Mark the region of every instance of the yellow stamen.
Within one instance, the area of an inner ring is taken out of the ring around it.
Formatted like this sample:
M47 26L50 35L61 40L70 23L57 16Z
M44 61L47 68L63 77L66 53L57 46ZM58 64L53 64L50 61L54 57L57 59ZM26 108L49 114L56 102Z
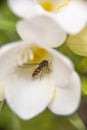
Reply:
M52 11L54 7L52 3L50 2L44 2L46 3L42 3L41 6L46 10L51 12Z
M40 46L34 45L33 46L32 45L30 49L32 50L33 54L33 59L28 61L30 62L28 63L38 63L36 62L40 63L42 60L47 59L45 60L49 59L52 59L51 55L48 53L49 52L44 49L39 47Z
M62 8L66 6L67 6L70 1L71 0L67 0L67 1L59 5L56 9L60 10Z
M42 1L38 0L38 2L42 7L42 8L46 10L46 11L53 12L53 13L56 12L62 8L66 6L67 6L70 1L71 0L62 0L61 2L61 0L57 2L51 1L47 0L49 1Z

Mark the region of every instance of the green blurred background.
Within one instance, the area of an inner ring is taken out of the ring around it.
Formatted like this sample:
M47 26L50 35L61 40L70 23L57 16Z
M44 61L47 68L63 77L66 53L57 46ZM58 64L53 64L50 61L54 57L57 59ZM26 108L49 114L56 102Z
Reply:
M60 51L67 56L72 60L75 66L76 71L78 72L81 78L82 84L82 98L80 106L77 112L70 116L66 116L66 117L55 115L52 113L47 109L41 114L34 118L30 120L26 121L24 121L18 118L11 110L7 105L6 102L4 108L0 113L0 130L86 130L87 124L87 57L85 57L79 56L70 51L66 44L65 42L65 44L60 47L61 48L55 48ZM1 46L10 42L20 39L16 31L16 22L21 18L19 18L12 13L7 5L7 1L5 0L0 0L0 46ZM0 103L0 108L2 107L2 103Z

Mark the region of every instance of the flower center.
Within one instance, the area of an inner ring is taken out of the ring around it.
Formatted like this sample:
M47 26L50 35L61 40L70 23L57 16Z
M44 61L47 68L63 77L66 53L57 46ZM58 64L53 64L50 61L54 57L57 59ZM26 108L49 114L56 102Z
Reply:
M46 11L50 11L51 12L53 10L54 6L51 2L44 2L46 3L41 3L41 5Z
M68 4L70 0L37 0L38 2L42 7L44 9L47 11L55 13L59 11L58 10L64 7Z
M20 70L21 68L21 72L23 72L28 73L29 71L30 76L34 79L38 79L36 78L40 77L40 76L43 71L44 75L45 73L48 74L50 73L50 62L52 61L52 57L50 53L46 50L45 49L40 47L35 44L32 45L28 47L30 48L26 47L28 48L24 48L24 50L22 50L22 54L20 56L22 62L21 63L23 64L18 64L17 68ZM29 50L31 50L32 54L32 58L30 58L29 54L30 56ZM32 69L29 69L30 68Z
M32 50L33 54L33 60L32 58L29 62L33 63L40 62L45 59L47 60L48 59L51 57L49 53L43 48L40 47L36 45L33 45L29 48Z
M46 59L47 60L51 60L52 58L51 54L46 50L43 48L42 48L35 44L32 45L28 47L26 47L22 50L21 51L18 60L19 58L19 60L18 64L21 65L27 63L39 63L44 60Z

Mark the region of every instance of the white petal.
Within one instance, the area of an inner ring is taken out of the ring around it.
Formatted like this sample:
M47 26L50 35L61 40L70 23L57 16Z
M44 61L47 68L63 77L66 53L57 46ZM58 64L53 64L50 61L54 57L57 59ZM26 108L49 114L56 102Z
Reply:
M8 4L10 8L13 12L14 13L20 17L27 19L28 19L34 15L37 14L42 14L40 13L44 12L42 8L41 8L39 4L37 4L36 0L8 0Z
M77 33L85 26L86 22L86 15L87 15L86 11L87 5L86 6L87 3L86 2L82 2L78 0L76 1L77 0L72 0L68 5L60 10L57 15L59 24L62 26L65 31L71 34L73 34Z
M87 24L87 14L86 16L86 26ZM86 15L87 13L87 7L86 9ZM87 1L86 4L87 6Z
M72 75L71 79L68 86L65 88L56 88L55 92L54 97L49 106L49 109L54 113L60 115L65 115L72 114L78 107L80 101L81 95L81 87L80 80L77 74L78 73L73 72Z
M24 48L25 47L26 49L26 46L29 47L29 43L28 45L24 42L13 42L15 43L8 44L0 48L0 82L2 83L3 80L9 75L13 72L13 68L18 65L19 62L24 62L19 60L21 60L20 56L21 58L21 52ZM28 57L32 58L31 49L29 52L29 53L30 56Z
M45 15L40 15L35 17L34 17L28 21L22 21L18 23L17 29L19 34L23 39L28 41L29 39L33 40L33 39L37 42L39 42L43 44L45 44L50 47L55 47L60 45L64 42L66 38L66 34L65 33L60 27L56 21L51 17L48 15L49 16Z
M19 41L11 43L10 44L8 43L3 46L0 47L0 56L7 52L8 51L17 44L21 44L21 42Z
M52 66L52 69L51 67L52 73L51 77L54 82L55 86L58 87L58 86L62 87L66 87L68 84L71 77L72 71L74 70L72 62L66 57L60 53L52 50L49 52L51 53L53 57L52 64L51 62Z
M68 57L57 51L53 50L51 50L51 51L54 56L55 60L59 59L58 58L58 57L70 68L74 68L74 66L72 62Z
M47 79L41 79L31 80L29 76L29 73L26 73L28 74L24 76L24 74L20 72L21 73L17 75L17 73L13 75L7 80L6 85L6 99L9 105L16 114L23 119L28 119L32 118L43 111L48 105L48 104L52 98L54 89L54 86L52 86L51 81Z

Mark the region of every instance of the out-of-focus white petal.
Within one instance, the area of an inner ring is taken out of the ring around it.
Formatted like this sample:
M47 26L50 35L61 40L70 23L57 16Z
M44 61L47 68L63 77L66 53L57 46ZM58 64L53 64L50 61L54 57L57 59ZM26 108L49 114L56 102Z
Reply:
M50 47L55 47L60 45L64 42L66 38L66 34L58 24L53 18L47 15L40 15L35 17L34 17L28 21L20 21L17 26L17 28L18 32L22 39L27 41L31 39L32 41L35 40L37 42L41 42L39 43L45 44Z
M40 5L35 1L37 0L8 0L8 4L10 8L13 12L15 14L20 17L27 19L28 19L34 15L39 14L41 14L43 11L44 13L44 11Z
M65 64L70 68L72 68L70 69L74 68L72 61L66 56L59 52L55 50L51 50L51 52L54 56L55 61L57 59L57 55L64 63Z
M20 56L21 58L20 54L21 56L21 51L25 48L23 47L27 48L24 46L27 46L28 48L29 44L28 45L24 42L20 41L22 42L15 42L11 44L8 44L0 48L0 82L3 82L1 81L7 77L7 76L13 72L13 68L15 68L19 62L24 62L19 60L21 60ZM29 57L32 58L32 53L30 49L29 53Z
M31 80L32 75L29 74L31 73L24 74L23 71L22 72L16 73L9 78L6 83L6 98L7 102L14 112L18 115L23 119L29 119L35 116L40 113L47 107L53 96L54 87L51 83L50 79L44 78L39 79L41 78L39 78L35 80ZM27 71L28 73L28 70Z
M87 16L86 10L86 6L87 8L86 2L82 2L81 0L79 1L80 0L75 1L77 0L72 0L70 3L59 11L56 17L58 18L58 21L61 26L62 26L65 31L71 34L73 34L77 33L85 26L86 22L86 14Z
M40 15L47 14L49 16L54 16L54 19L56 19L58 24L62 25L61 26L67 33L72 34L78 33L85 25L87 21L87 2L82 0L72 0L67 4L63 5L61 4L66 3L68 2L60 1L51 1L51 3L55 3L56 5L58 4L64 7L60 7L60 8L57 12L53 13L49 11L45 10L45 8L39 4L41 2L37 0L8 0L8 4L11 9L14 13L20 17L27 19L29 19L34 16L38 15L42 14ZM41 3L43 3L42 0ZM49 0L48 3L50 3ZM54 9L55 11L55 8Z
M11 44L7 43L6 45L0 47L0 56L1 56L9 50L18 44L24 43L21 41L16 41L18 42L9 43Z
M54 98L53 99L49 105L49 109L56 114L63 115L67 115L73 113L77 108L79 104L81 96L81 87L80 80L77 74L78 73L73 72L71 78L71 80L69 82L68 86L67 86L64 88L60 88L60 86L57 88L56 89L54 94Z

